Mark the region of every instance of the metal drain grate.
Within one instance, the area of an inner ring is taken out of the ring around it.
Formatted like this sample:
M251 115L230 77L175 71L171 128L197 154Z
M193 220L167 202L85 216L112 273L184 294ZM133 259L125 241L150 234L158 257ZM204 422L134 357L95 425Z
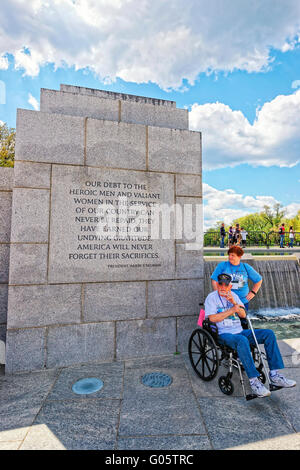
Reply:
M163 373L157 372L151 372L153 373L148 373L143 376L142 379L142 383L146 386L148 386L154 388L160 388L168 386L172 383L172 378L168 375Z
M102 388L104 384L103 383L100 379L94 378L84 378L74 383L72 387L72 391L77 394L82 395L84 395L94 393L98 391Z

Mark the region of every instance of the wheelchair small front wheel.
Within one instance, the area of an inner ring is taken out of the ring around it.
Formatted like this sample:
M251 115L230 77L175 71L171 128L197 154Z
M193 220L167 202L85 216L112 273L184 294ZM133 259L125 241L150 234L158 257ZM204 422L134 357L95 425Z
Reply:
M231 380L229 379L225 376L221 376L218 381L219 387L222 392L223 393L227 395L232 395L234 391L234 386Z
M206 331L202 328L198 328L194 330L190 338L188 348L190 361L192 366L194 370L201 379L205 381L211 381L217 374L219 366L219 360L218 356L217 347L211 335Z

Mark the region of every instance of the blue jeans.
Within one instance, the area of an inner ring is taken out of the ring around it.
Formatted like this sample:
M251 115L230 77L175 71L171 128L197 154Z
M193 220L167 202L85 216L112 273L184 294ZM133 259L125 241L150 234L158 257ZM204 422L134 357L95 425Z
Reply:
M221 239L220 248L224 248L224 242L225 236L221 236Z
M241 361L245 369L246 374L250 378L258 377L259 375L254 363L251 352L250 344L256 345L254 339L251 329L245 330L238 334L234 334L226 333L219 335L219 339L220 343L223 343L236 350ZM268 363L270 370L283 369L284 365L274 332L268 329L254 329L258 344L264 344Z
M295 238L290 238L289 241L289 247L293 247L294 239Z
M285 235L280 235L280 247L283 248Z

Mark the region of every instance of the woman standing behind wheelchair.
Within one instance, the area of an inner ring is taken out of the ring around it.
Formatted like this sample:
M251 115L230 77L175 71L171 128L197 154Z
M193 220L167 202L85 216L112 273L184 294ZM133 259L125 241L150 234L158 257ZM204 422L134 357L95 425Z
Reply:
M231 276L232 291L237 295L245 306L245 307L248 312L248 304L255 296L261 287L262 281L262 276L247 263L241 263L241 257L243 256L244 252L242 248L238 246L232 246L228 251L228 261L219 263L211 276L213 289L217 291L218 281L218 275L225 273ZM248 281L249 279L254 283L251 291L249 290Z

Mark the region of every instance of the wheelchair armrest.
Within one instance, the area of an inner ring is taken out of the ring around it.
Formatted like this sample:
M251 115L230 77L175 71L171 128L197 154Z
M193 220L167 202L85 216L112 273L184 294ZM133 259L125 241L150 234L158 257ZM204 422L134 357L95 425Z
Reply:
M218 339L218 329L216 323L212 322L207 318L203 321L203 328L210 333L214 340L217 341Z

